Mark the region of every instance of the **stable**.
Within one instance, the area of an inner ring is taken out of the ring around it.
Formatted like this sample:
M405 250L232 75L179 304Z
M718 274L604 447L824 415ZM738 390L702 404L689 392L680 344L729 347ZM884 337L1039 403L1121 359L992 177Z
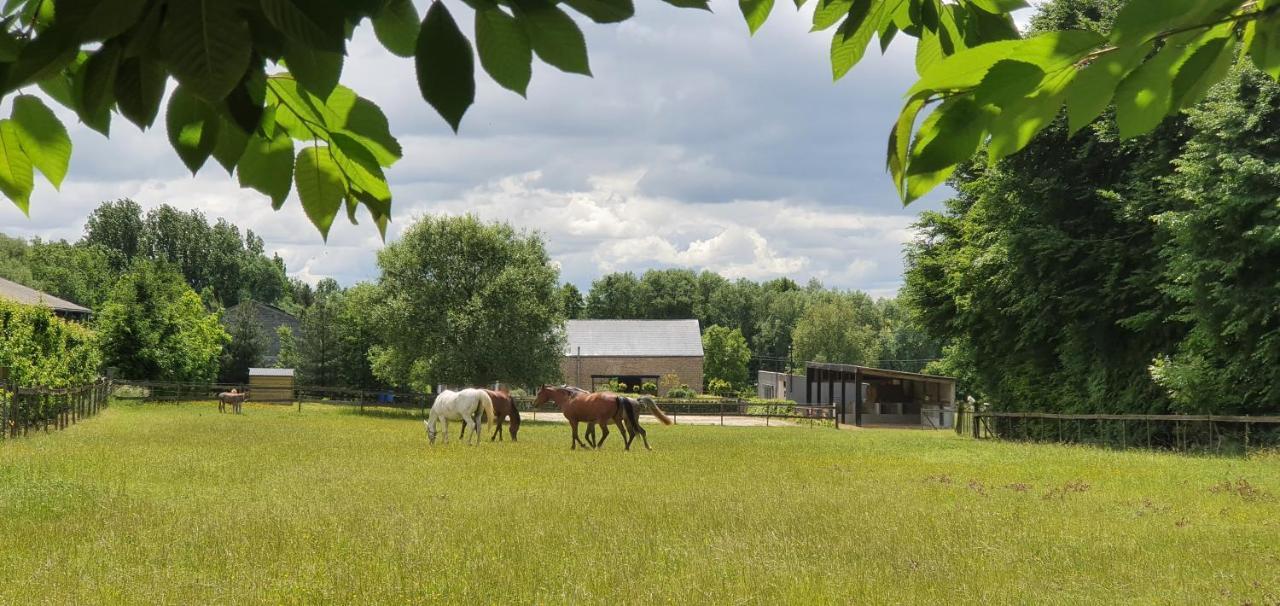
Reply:
M92 314L92 310L68 301L5 279L0 278L0 299L11 301L18 304L32 306L43 306L51 309L56 316L68 320L82 322L88 320Z
M295 377L295 369L267 368L249 368L249 391L251 400L261 402L290 402L294 401Z
M805 399L808 403L837 405L838 422L863 426L913 426L931 428L950 428L954 422L955 400L955 379L950 377L873 368L856 365L810 362L806 364L805 385Z
M613 379L634 389L648 381L659 387L659 395L664 395L673 385L662 381L663 377L674 375L677 384L686 385L696 392L701 392L703 383L703 349L698 319L682 320L570 320L566 322L566 345L561 363L562 377L570 384L593 390Z

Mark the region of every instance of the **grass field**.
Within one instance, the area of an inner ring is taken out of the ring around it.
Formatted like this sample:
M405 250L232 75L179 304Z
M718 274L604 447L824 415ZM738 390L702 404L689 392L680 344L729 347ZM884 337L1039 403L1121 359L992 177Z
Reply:
M615 435L603 452L568 451L567 426L526 422L519 443L428 446L420 420L357 415L318 405L303 411L249 405L242 416L219 415L214 404L119 405L66 431L0 443L0 603L610 603L1198 603L1261 604L1280 603L1280 457L1204 458L1083 448L974 442L945 432L675 426L650 429L654 452L624 452Z

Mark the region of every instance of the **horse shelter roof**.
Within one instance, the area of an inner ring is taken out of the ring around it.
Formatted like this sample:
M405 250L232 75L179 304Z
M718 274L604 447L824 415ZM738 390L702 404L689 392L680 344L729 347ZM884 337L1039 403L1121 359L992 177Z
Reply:
M0 299L6 299L24 305L38 305L45 306L59 312L64 312L80 314L87 314L92 313L90 309L40 291L22 285L5 279L0 278Z
M566 322L566 356L603 357L700 357L704 356L699 323L696 319L681 320L570 320Z

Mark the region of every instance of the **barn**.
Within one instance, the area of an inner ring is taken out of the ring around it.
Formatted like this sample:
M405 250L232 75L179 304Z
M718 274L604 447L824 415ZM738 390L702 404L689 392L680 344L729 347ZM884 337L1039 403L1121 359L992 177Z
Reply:
M703 385L703 351L699 322L695 319L682 320L570 320L566 322L566 348L561 364L562 375L569 384L592 390L615 379L632 386L650 382L659 385L659 395L664 395L671 386L662 384L661 378L673 373L681 384L687 385L696 392L701 392Z
M261 363L265 365L273 365L277 363L281 347L281 343L277 329L281 326L288 327L296 340L300 336L301 330L298 318L275 306L252 300L245 300L227 309L222 318L222 324L228 332L234 334L235 325L243 314L247 314L262 331L265 346L262 355Z
M251 400L261 402L293 402L295 390L294 378L296 372L292 369L268 368L249 368L249 391Z

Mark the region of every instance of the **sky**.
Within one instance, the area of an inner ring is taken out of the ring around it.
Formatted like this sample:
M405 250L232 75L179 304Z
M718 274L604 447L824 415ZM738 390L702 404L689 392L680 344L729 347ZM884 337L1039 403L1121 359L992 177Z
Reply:
M633 20L612 26L579 20L586 34L593 77L566 74L536 61L527 100L494 84L477 66L478 95L456 135L417 93L412 61L384 52L366 23L350 43L342 82L382 107L406 154L387 174L394 197L388 240L393 241L417 217L438 213L475 215L542 234L564 280L585 289L605 272L683 267L760 280L786 276L803 283L814 277L830 286L892 297L902 283L902 248L920 211L939 207L942 193L903 208L883 167L887 133L915 76L911 39L901 36L883 57L874 50L840 82L832 82L828 56L830 32L808 33L812 7L797 12L791 2L778 2L770 21L752 38L734 2L713 2L714 14L643 0ZM118 115L109 140L77 123L74 115L58 108L75 144L69 176L58 192L38 176L29 219L9 203L0 203L0 233L26 237L78 239L88 214L102 201L128 197L148 208L166 204L224 218L263 237L267 247L285 260L291 275L312 282L331 276L345 285L377 277L376 252L384 243L366 213L354 226L340 213L326 243L307 221L295 194L278 213L260 193L242 189L212 160L193 178L170 149L161 120L146 134ZM472 14L460 1L448 4L467 32Z

